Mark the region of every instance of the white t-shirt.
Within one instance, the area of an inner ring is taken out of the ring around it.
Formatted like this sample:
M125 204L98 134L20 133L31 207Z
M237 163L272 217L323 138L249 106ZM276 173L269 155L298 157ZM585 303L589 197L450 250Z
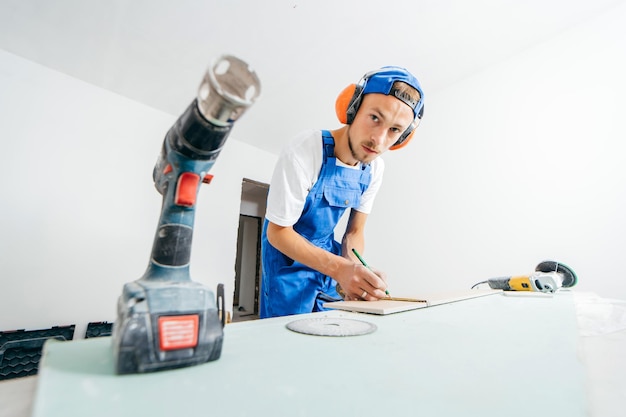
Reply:
M266 218L273 223L283 227L288 227L294 225L300 217L308 194L317 180L322 166L323 151L322 140L322 132L318 130L309 130L300 133L288 143L281 153L273 173L268 195ZM371 180L368 189L363 193L358 211L369 214L372 208L375 197L382 182L384 167L384 161L378 156L371 164ZM355 166L349 166L336 159L336 164L342 166L355 169L361 169L360 163Z

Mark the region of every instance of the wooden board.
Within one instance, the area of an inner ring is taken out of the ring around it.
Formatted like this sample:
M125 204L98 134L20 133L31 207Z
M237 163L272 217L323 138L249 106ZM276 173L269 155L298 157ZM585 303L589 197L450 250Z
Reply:
M342 301L325 303L323 307L334 309L344 310L348 311L384 315L406 311L455 302L488 295L501 294L503 290L483 289L477 289L475 290L461 290L427 294L422 294L418 296L400 297L395 297L374 301Z

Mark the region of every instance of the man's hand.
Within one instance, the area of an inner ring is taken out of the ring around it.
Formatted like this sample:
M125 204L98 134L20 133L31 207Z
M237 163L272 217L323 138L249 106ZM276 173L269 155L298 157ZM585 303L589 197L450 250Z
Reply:
M385 292L387 287L386 280L386 276L384 272L355 263L348 263L341 268L338 275L334 278L338 283L340 293L346 301L355 300L363 300L372 301L388 297Z
M356 263L356 258L339 256L315 246L292 229L294 227L282 227L270 222L267 231L268 238L271 244L285 255L324 274L333 278L340 286L344 293L344 300L367 300L372 301L386 297L385 291L386 287L386 275L381 271L363 266L361 263ZM347 239L343 241L352 247L352 242ZM355 246L362 249L362 243Z

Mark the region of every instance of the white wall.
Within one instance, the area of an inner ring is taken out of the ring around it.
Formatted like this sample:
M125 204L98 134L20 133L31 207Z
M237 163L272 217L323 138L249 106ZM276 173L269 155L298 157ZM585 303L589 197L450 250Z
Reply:
M622 7L442 91L428 91L425 120L411 145L385 156L387 167L385 184L368 222L366 260L389 273L390 289L400 293L467 287L490 277L531 272L539 261L550 259L566 263L579 274L579 289L594 291L603 296L626 299L626 285L619 261L626 247L626 171L624 164L626 73L626 7ZM37 327L115 319L115 303L124 283L140 278L147 264L162 200L152 185L151 172L165 134L176 118L0 51L0 108L2 130L0 272L0 330ZM215 288L218 282L226 283L227 307L231 306L242 177L269 183L276 156L237 141L237 126L213 169L214 181L200 191L191 265L193 279Z
M54 325L77 324L76 337L81 337L89 321L114 321L116 301L124 283L140 278L147 266L160 211L161 197L153 186L152 173L165 134L178 116L166 114L7 53L0 50L0 108L3 162L0 167L1 212L0 221L0 330L45 328ZM226 307L231 311L242 178L248 178L269 183L276 156L238 141L236 124L232 134L211 172L215 177L210 185L203 185L199 197L191 262L192 279L215 289L218 283L226 284ZM247 123L245 114L238 123ZM196 91L190 91L189 96L192 101Z
M620 7L464 81L429 95L428 86L424 86L426 94L425 118L413 142L403 149L386 155L387 169L385 184L369 221L367 261L389 272L390 288L411 291L465 288L491 277L530 273L539 262L548 259L562 262L572 267L579 277L577 289L596 292L602 296L626 299L626 276L620 263L626 251L626 160L624 149L626 127L626 7Z

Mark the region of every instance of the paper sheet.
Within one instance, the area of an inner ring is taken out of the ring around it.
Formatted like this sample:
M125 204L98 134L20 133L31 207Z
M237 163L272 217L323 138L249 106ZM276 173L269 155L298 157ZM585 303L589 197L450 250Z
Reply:
M484 296L496 294L501 294L503 290L483 289L474 289L472 290L460 290L403 297L396 297L389 299L385 299L374 301L344 301L325 303L324 307L328 308L382 315L384 315L444 304Z

